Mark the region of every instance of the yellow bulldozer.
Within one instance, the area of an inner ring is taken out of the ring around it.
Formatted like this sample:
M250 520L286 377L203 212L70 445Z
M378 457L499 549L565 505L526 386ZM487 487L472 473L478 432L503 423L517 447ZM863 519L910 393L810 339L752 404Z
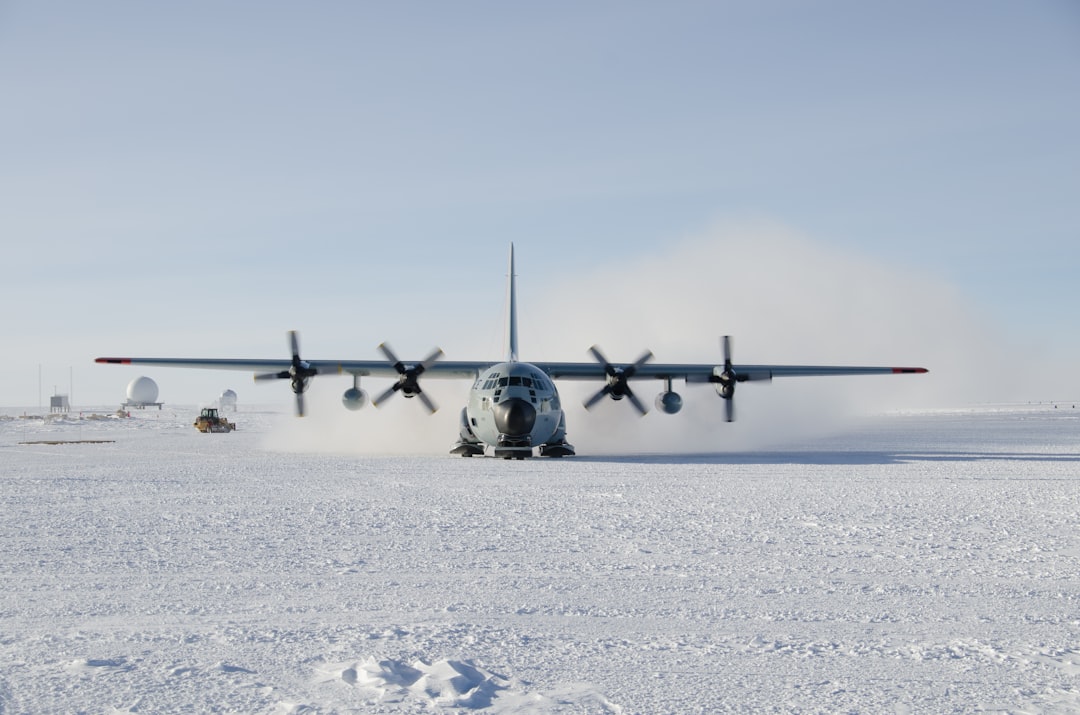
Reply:
M200 414L196 419L194 423L195 428L204 433L225 433L230 432L236 429L236 425L220 415L217 408L203 408Z

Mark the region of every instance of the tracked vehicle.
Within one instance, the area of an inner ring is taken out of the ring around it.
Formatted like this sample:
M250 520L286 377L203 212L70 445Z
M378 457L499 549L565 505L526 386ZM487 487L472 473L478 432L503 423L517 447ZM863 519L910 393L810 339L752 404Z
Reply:
M225 418L219 415L217 408L204 408L196 419L194 423L195 428L204 433L225 433L230 432L236 429L235 423L231 423Z

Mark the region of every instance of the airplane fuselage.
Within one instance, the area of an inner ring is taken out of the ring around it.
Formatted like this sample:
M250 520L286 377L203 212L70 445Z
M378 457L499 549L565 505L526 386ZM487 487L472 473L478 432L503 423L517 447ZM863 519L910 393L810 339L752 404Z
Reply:
M494 446L496 456L520 458L531 455L534 448L540 448L542 454L548 456L562 456L573 454L573 448L565 443L565 417L555 384L541 369L528 363L512 361L496 364L480 372L469 393L469 400L461 415L460 440L453 451L468 456L483 454L485 445Z

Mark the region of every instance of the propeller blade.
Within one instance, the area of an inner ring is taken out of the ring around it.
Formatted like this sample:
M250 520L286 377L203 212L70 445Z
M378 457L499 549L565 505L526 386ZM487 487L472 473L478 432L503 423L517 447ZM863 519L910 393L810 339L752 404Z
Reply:
M399 383L395 382L392 386L388 388L377 397L372 399L372 404L377 407L388 399L399 390Z
M289 333L289 339L293 363L295 364L300 362L298 332L292 329Z
M254 380L259 381L279 379L287 379L291 377L290 371L280 371L282 372L255 374L254 376Z
M303 392L296 392L296 412L298 417L303 417L305 413L304 408L304 399Z
M647 408L634 393L627 388L626 396L641 415L643 416L649 412Z
M606 385L598 391L583 403L586 409L591 409L606 396L610 393L611 389L610 385Z
M440 348L436 347L419 365L417 374L427 369L445 354L443 352Z
M428 410L432 414L438 410L437 405L433 401L426 393L420 391L416 393L417 398L418 397Z
M611 368L611 364L596 345L589 347L589 351L593 356L595 360L603 365L607 371L607 369Z
M649 408L644 405L646 404L637 399L637 395L628 387L626 389L626 399L630 400L630 404L632 404L640 416L644 417L649 414Z
M635 372L642 366L653 358L653 353L647 349L630 367L626 369L625 373L629 376Z
M725 422L731 422L735 421L734 404L733 400L737 381L737 376L733 368L732 357L732 345L731 336L726 335L721 338L721 345L724 362L724 369L721 375L720 383L722 387L721 396L725 404Z
M398 365L402 363L400 361L387 343L383 342L377 347L384 355L388 361L396 367Z

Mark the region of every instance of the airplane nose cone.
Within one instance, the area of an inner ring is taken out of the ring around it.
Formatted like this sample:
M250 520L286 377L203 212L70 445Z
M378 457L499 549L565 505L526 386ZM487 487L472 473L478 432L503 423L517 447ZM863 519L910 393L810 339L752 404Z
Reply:
M512 436L525 436L531 432L536 418L536 411L534 406L525 400L518 398L510 398L494 405L492 410L496 426L500 433Z

